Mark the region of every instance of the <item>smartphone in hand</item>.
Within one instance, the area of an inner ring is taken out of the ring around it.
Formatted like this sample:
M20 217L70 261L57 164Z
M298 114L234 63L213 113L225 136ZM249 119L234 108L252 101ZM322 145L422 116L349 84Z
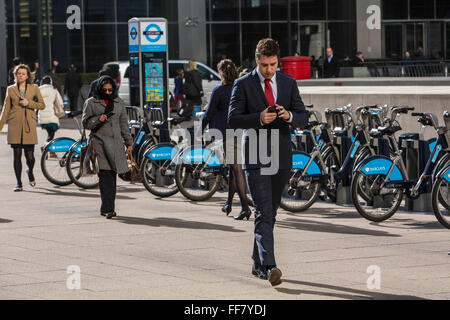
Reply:
M271 106L268 108L268 112L271 113L277 113L276 106Z

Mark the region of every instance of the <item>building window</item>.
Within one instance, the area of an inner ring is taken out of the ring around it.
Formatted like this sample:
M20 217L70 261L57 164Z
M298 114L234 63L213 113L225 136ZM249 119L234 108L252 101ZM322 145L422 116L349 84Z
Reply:
M271 20L274 21L286 21L288 18L288 0L271 0L270 4L270 8ZM293 19L292 16L292 11L291 14L291 19ZM295 2L293 1L291 0L291 2Z
M78 71L83 70L83 61L82 40L82 36L81 31L77 30L70 30L64 25L53 25L52 27L51 42L52 58L58 60L63 71L66 72L69 66L72 62L76 66Z
M434 1L426 0L410 0L410 18L413 19L433 19L434 17Z
M299 0L299 8L300 20L325 20L326 18L326 13L325 15L326 9L325 0Z
M436 6L437 18L446 18L446 19L450 18L450 1L446 0L436 0Z
M241 63L240 58L239 37L239 24L235 23L233 24L211 24L210 26L212 34L211 37L212 44L209 44L213 47L208 48L208 52L212 54L211 61L209 62L210 66L216 69L216 66L219 61L225 58L231 59L238 67Z
M148 0L137 0L129 1L117 0L117 21L123 23L134 17L141 17L147 15L147 6Z
M382 6L383 18L384 20L403 19L407 19L408 17L408 0L382 0Z
M207 20L212 21L239 21L239 0L229 0L225 1L221 0L207 0L206 6Z
M356 22L333 22L328 24L328 31L330 35L330 44L333 49L335 55L339 58L341 58L347 55L351 57L356 54L357 48L355 47L357 42L356 39Z
M114 5L114 1L108 0L90 0L88 1L84 1L84 21L93 23L104 22L115 22Z
M269 24L242 24L242 47L243 57L242 66L245 68L253 68L256 66L255 59L255 51L257 43L262 39L268 37L269 33Z
M356 0L328 0L328 20L356 20Z
M100 70L105 62L115 61L115 54L116 50L115 45L115 25L100 24L102 25L85 25L85 41L86 63L86 68L88 72L96 72Z
M257 20L264 21L269 21L269 0L241 0L241 8L242 20L245 21Z

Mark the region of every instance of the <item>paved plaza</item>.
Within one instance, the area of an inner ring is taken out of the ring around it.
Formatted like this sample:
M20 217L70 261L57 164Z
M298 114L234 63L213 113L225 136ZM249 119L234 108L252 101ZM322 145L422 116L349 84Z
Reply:
M36 148L36 188L30 187L23 171L24 192L14 193L15 180L12 165L12 151L6 143L6 126L0 134L0 299L223 299L227 300L260 299L450 299L450 231L441 227L432 214L398 212L389 220L378 225L361 218L353 207L340 207L327 203L318 203L305 213L292 214L280 209L275 230L276 261L283 273L283 283L276 287L251 275L251 254L253 243L253 216L247 221L235 221L231 216L239 212L238 196L231 215L227 217L219 210L227 195L221 191L209 201L198 203L188 201L178 194L170 198L159 199L148 193L142 185L119 182L117 204L118 217L108 220L99 215L99 190L80 190L77 186L57 187L46 181L40 170L40 149ZM78 136L76 130L59 130L57 136ZM40 142L44 142L45 134L38 128ZM81 272L72 274L73 269Z

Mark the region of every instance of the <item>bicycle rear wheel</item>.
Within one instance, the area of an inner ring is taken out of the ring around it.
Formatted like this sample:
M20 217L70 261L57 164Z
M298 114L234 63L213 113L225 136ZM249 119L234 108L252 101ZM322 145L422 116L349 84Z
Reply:
M390 218L398 209L402 201L403 195L403 189L395 188L380 187L385 181L386 175L382 174L376 175L365 175L359 171L354 173L351 186L351 194L353 203L361 216L371 221L380 222Z
M81 169L80 162L81 154L78 150L79 146L78 144L77 146L73 147L69 153L67 159L66 163L66 167L67 173L73 183L74 183L81 188L86 189L90 189L98 187L99 182L98 173L86 174L82 174Z
M42 172L46 179L50 182L56 185L63 186L71 185L72 181L67 173L66 167L66 163L68 152L66 151L59 152L57 151L50 151L47 147L42 154L40 163Z

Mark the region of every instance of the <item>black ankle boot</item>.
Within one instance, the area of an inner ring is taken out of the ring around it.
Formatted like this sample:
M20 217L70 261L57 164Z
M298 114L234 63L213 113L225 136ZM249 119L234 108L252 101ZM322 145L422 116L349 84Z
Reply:
M230 202L226 202L222 207L222 212L226 213L226 215L227 217L232 210L232 204Z
M251 210L249 209L244 209L246 210L242 210L239 214L240 215L235 216L234 219L237 220L243 220L245 217L248 221L251 215Z

